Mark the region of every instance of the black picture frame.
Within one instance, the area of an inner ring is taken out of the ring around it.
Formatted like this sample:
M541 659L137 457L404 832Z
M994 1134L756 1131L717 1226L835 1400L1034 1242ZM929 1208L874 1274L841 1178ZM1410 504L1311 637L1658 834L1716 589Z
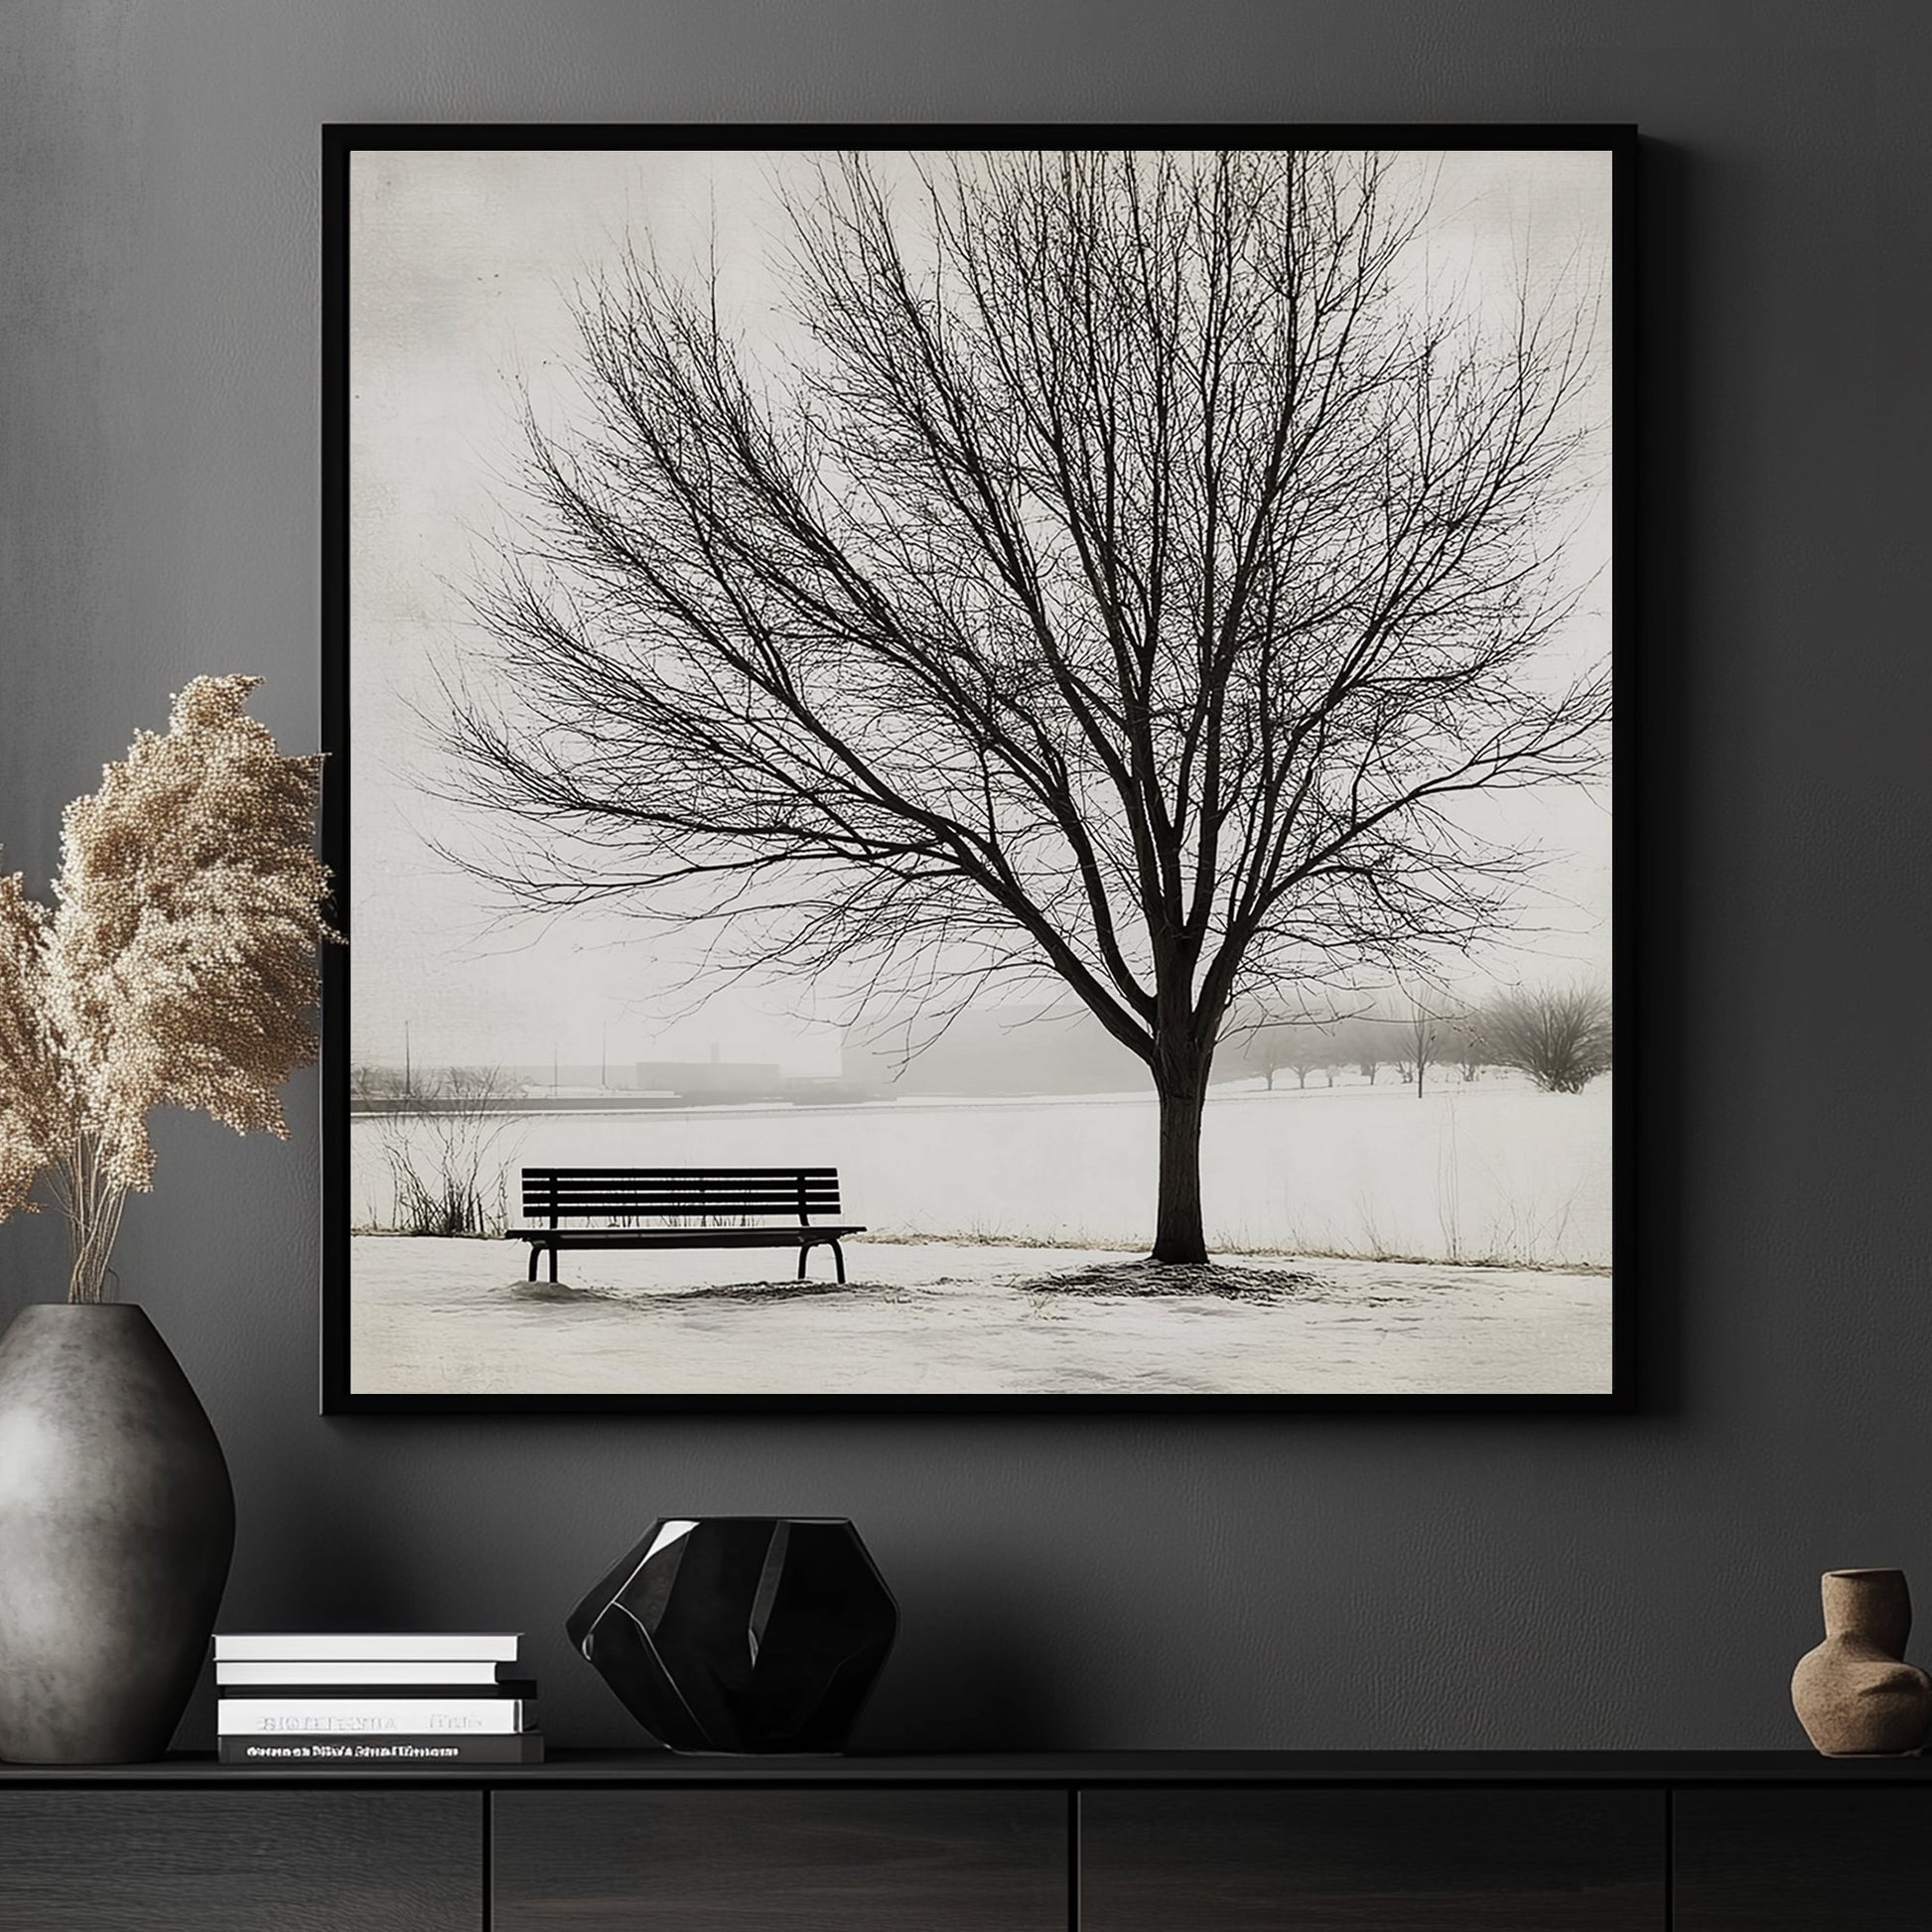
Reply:
M668 129L615 124L331 124L321 131L322 378L321 560L323 853L335 876L338 921L349 941L323 956L321 1411L330 1415L565 1414L1275 1413L1392 1415L1628 1414L1639 1408L1637 1295L1631 1284L1613 1290L1607 1388L1586 1392L1284 1393L669 1393L665 1394L372 1392L353 1386L350 1287L350 1013L355 967L350 847L356 719L349 672L351 377L349 368L350 166L358 152L536 150L655 151L697 140L708 148L813 150L854 146L899 130L844 126ZM1584 150L1603 152L1611 169L1613 277L1605 306L1613 364L1610 599L1616 707L1612 730L1612 766L1635 774L1636 681L1629 644L1639 591L1635 489L1639 451L1637 130L1633 125L1289 125L1215 130L1222 145L1312 149ZM1611 1230L1616 1256L1627 1270L1640 1255L1635 1145L1640 928L1636 887L1636 810L1627 799L1612 821L1612 961L1622 1050L1612 1103ZM1079 128L1082 146L1154 145L1158 128ZM983 129L919 128L919 148L990 148Z

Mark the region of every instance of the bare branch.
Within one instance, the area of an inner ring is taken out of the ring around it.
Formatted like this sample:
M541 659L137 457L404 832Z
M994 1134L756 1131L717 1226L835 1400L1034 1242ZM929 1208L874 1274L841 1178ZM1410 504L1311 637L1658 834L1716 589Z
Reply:
M475 605L490 653L447 688L456 794L487 807L502 838L467 861L532 906L616 899L661 917L709 920L741 970L840 971L872 986L969 987L984 976L1036 975L1068 987L1169 1091L1200 1087L1230 1005L1264 987L1416 970L1502 923L1534 855L1485 845L1457 817L1465 794L1591 778L1604 757L1608 674L1554 681L1545 666L1579 621L1579 593L1560 578L1563 518L1587 479L1589 315L1526 300L1498 327L1471 305L1422 299L1406 265L1429 214L1375 155L1245 151L1206 156L1024 152L950 157L903 207L865 159L830 159L789 206L788 297L810 346L768 370L733 335L712 281L689 286L634 252L591 288L579 310L589 420L557 431L528 418L530 528Z

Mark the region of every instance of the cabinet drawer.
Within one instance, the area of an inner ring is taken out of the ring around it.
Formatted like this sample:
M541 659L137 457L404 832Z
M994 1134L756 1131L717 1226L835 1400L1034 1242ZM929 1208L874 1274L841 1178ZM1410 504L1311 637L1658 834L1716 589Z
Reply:
M1657 1792L1440 1789L1218 1791L1088 1791L1080 1801L1081 1932L1662 1932L1665 1922L1666 1798Z
M1065 1932L1068 1909L1067 1800L1063 1792L1029 1790L846 1790L500 1791L492 1797L493 1932Z
M483 1801L476 1793L275 1790L240 1792L168 1789L117 1791L0 1791L0 1927L46 1932L475 1932L482 1920Z
M1673 1800L1674 1923L1683 1932L1840 1932L1857 1925L1916 1927L1932 1921L1932 1790L1842 1788L1682 1791Z

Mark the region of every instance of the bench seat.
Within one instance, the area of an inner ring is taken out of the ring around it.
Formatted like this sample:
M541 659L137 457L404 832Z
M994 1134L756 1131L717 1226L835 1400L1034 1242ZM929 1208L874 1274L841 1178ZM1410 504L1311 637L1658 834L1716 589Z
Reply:
M705 1228L667 1230L625 1229L513 1228L506 1230L506 1238L524 1238L539 1247L581 1248L604 1247L663 1248L811 1246L865 1231L862 1224L836 1226Z
M847 1280L841 1238L866 1231L862 1224L811 1220L812 1213L836 1215L840 1206L836 1169L720 1169L714 1170L523 1169L522 1203L526 1217L547 1216L547 1224L507 1227L504 1237L529 1243L529 1279L535 1281L539 1256L549 1253L549 1280L557 1281L557 1257L561 1250L797 1248L799 1280L804 1278L809 1250L820 1245L831 1248L840 1284ZM566 1220L596 1217L689 1221L698 1216L739 1220L795 1213L795 1224L767 1220L736 1225L571 1226Z

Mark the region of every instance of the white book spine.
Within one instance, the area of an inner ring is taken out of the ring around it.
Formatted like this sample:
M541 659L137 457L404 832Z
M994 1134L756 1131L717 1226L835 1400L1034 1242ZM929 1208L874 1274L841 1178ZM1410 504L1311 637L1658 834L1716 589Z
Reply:
M517 1655L518 1635L514 1633L218 1633L212 1641L215 1661L439 1660L513 1661Z
M217 1699L217 1730L223 1735L298 1733L302 1734L517 1732L535 1725L535 1705L519 1699L344 1699L310 1698L276 1698Z
M222 1661L214 1666L216 1683L241 1686L352 1685L361 1686L395 1684L413 1687L442 1684L489 1687L497 1681L498 1665L489 1661L413 1660L355 1660L336 1661Z

